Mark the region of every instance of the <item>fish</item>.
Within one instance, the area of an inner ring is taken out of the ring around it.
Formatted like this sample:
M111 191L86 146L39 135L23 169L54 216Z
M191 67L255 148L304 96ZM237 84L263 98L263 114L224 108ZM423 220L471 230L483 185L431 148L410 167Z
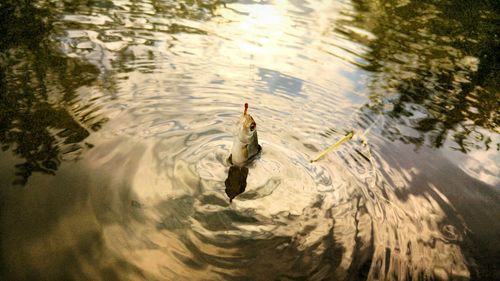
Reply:
M231 150L231 154L228 159L228 162L232 165L236 165L240 167L244 166L248 162L261 151L262 147L258 143L257 125L255 121L252 116L248 112L248 103L245 103L245 106L243 114L236 123L234 132L233 145Z
M248 103L245 103L243 115L238 120L235 125L232 150L227 162L231 165L228 171L228 176L224 183L226 187L225 191L230 200L230 204L234 198L245 191L248 182L246 182L249 171L245 165L252 161L256 155L257 155L262 151L262 147L258 144L257 125L254 119L248 112Z

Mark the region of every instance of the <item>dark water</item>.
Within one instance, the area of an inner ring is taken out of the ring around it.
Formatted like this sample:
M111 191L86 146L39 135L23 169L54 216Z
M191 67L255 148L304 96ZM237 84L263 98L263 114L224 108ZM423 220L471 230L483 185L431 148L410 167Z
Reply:
M18 1L2 0L0 8L0 280L500 280L500 37L500 1L199 1ZM229 167L225 161L232 146L232 128L246 101L257 124L263 152L249 167L246 191L229 203L223 188ZM348 132L355 131L355 137L314 164L308 161Z

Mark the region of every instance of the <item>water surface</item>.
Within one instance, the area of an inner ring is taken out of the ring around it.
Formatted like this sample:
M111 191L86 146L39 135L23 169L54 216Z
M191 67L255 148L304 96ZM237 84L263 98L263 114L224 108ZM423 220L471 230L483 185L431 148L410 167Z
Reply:
M13 280L500 280L500 227L499 46L499 4L495 1L128 1L8 1L0 4L0 226L0 279ZM250 165L246 191L230 202L223 191L232 141L232 128L247 101L257 125L263 153ZM352 130L356 137L314 164L310 159Z

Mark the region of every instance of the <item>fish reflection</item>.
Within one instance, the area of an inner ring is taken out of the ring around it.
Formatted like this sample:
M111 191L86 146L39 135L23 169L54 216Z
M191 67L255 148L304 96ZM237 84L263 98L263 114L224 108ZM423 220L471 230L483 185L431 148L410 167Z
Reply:
M245 103L245 108L243 114L236 124L236 126L231 154L228 159L228 162L232 165L228 172L228 176L225 182L226 187L225 191L230 199L230 202L238 195L244 192L247 184L246 181L248 174L248 168L244 166L246 164L254 158L262 149L258 142L256 127L256 123L251 115L247 113L249 104Z

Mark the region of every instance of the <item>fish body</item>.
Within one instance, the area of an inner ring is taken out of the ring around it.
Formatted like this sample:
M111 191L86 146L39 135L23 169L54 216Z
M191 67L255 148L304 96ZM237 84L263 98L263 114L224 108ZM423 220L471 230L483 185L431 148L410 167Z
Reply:
M229 160L232 165L236 165L241 167L245 165L248 161L250 159L259 153L262 147L258 143L258 137L256 127L256 123L251 115L247 113L246 109L243 114L236 123L235 128L233 143L231 154Z

